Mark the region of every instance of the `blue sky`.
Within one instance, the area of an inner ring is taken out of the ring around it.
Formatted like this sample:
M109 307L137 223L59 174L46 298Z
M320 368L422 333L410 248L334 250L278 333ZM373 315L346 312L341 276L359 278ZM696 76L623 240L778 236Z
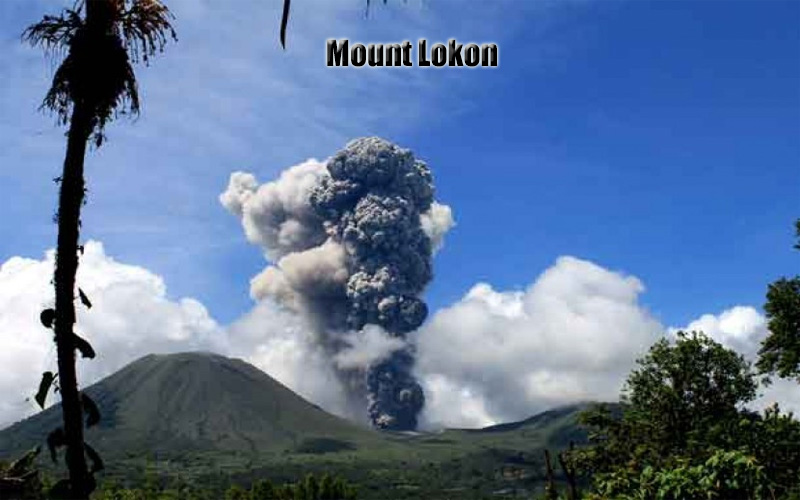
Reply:
M375 4L366 17L362 0L295 1L286 52L277 45L279 2L171 0L180 40L148 68L137 68L145 105L140 120L111 124L108 142L87 161L90 196L84 219L84 236L104 241L108 253L122 261L142 266L165 278L171 297L197 297L222 324L234 320L251 307L247 281L265 265L258 249L246 242L239 223L217 201L233 170L253 171L263 183L308 157L326 158L355 136L380 135L411 149L434 169L439 199L452 207L457 221L436 261L436 277L427 294L433 309L455 302L478 280L502 290L524 288L561 255L572 255L640 278L648 289L641 300L663 324L683 325L700 314L742 304L761 306L767 282L798 270L792 231L800 203L800 1L629 0L541 1L413 0ZM17 254L37 258L55 243L53 177L59 175L64 150L63 130L36 110L52 75L51 65L37 51L21 45L18 35L25 25L69 2L50 0L3 0L0 9L0 193L7 214L0 222L0 263ZM494 41L500 45L499 69L333 69L324 67L325 39L333 37L365 42L416 40Z

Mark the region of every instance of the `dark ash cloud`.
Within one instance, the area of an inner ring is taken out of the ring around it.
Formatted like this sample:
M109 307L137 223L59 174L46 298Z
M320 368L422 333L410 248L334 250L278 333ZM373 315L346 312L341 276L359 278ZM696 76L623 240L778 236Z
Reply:
M432 278L432 255L453 223L450 208L435 202L433 180L430 169L409 151L377 137L354 140L323 164L312 160L286 170L277 181L260 186L251 174L235 173L220 201L233 213L241 217L248 239L261 246L273 263L251 281L251 293L257 300L269 298L300 313L316 331L318 342L325 348L354 401L362 401L374 426L386 429L403 430L414 429L425 399L422 388L413 375L414 349L405 336L421 326L429 312L420 296ZM371 326L370 335L354 335Z

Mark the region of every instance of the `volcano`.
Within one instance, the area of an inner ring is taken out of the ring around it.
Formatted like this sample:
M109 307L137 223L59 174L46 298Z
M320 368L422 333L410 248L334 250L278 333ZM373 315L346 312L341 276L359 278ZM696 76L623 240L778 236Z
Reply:
M87 431L86 440L105 456L112 458L124 450L127 455L154 452L163 454L212 451L232 451L258 454L289 451L318 446L335 451L379 444L382 439L378 433L328 413L302 398L259 369L243 361L209 353L182 353L166 355L149 355L128 365L112 375L84 390L97 404L101 414L101 423ZM48 433L62 424L60 404L0 431L0 456L10 456L45 442Z

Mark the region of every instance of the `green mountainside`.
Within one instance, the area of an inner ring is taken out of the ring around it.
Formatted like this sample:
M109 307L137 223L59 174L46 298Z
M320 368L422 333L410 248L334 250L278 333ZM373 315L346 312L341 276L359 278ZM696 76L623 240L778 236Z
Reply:
M435 433L381 433L330 414L308 402L260 370L240 360L207 353L148 355L86 389L101 410L101 423L87 431L87 441L98 450L108 466L103 476L132 484L153 473L163 481L178 480L221 487L233 481L245 484L264 476L278 482L297 479L309 472L333 472L347 477L362 486L361 498L482 498L486 495L525 493L541 489L545 475L543 448L565 449L570 441L583 442L585 435L576 425L576 417L583 404L548 411L523 421L475 430L453 429ZM0 432L0 459L15 457L31 447L44 444L48 433L60 425L60 407L56 405ZM46 471L57 472L45 451L37 460Z

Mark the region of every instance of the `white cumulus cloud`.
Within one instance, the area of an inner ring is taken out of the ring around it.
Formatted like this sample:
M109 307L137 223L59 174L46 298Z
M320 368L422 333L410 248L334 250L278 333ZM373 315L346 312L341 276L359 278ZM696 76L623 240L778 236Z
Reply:
M739 352L749 358L754 359L762 341L768 333L765 317L752 306L735 306L716 315L712 314L705 314L694 320L681 329L685 331L702 331L718 342ZM671 328L670 333L674 334L679 329Z
M94 360L78 361L79 379L85 387L139 357L154 352L172 352L190 350L226 351L227 345L224 330L217 325L203 305L192 299L171 300L167 295L165 284L160 277L143 268L119 263L106 254L102 244L90 241L85 247L76 281L94 303L89 311L78 303L76 332L90 341L98 354ZM41 310L54 305L54 294L50 282L54 267L54 252L50 251L40 260L17 257L11 258L0 267L0 361L3 368L0 377L0 426L36 412L35 404L24 400L35 392L42 372L46 370L57 371L52 331L43 327L39 320Z
M417 334L418 375L423 382L427 399L422 421L429 427L474 427L521 419L552 407L575 402L617 400L625 380L639 358L661 336L673 338L679 328L667 328L652 317L638 301L645 288L637 278L608 270L590 262L570 257L561 257L524 291L498 291L484 283L477 284L458 302L437 312ZM752 306L736 306L716 314L703 314L681 329L702 331L725 346L735 350L754 363L761 342L767 334L766 318ZM772 385L761 389L759 398L749 406L760 410L776 401L785 409L800 412L800 397L795 381L774 380Z
M424 418L428 425L473 426L525 418L547 408L576 401L616 399L623 379L632 367L635 358L659 337L663 328L637 301L644 288L638 279L610 271L590 262L571 257L562 257L523 291L500 292L485 284L478 284L459 302L438 312L418 333L418 373L426 388Z

